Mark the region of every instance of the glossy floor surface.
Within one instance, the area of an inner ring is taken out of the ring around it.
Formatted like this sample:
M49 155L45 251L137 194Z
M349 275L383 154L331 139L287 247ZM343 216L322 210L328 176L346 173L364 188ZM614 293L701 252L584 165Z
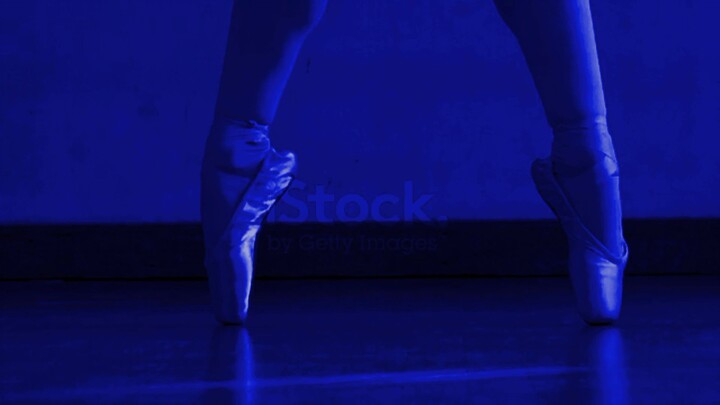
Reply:
M618 327L585 327L575 312L567 278L258 281L254 292L248 329L218 326L211 316L207 288L204 282L0 282L0 403L146 403L150 404L319 403L718 403L720 399L720 277L628 277L624 312Z

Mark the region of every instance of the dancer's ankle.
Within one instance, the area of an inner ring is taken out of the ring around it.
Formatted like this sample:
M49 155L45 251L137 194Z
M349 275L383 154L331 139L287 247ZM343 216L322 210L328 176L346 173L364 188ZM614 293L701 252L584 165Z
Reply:
M551 153L555 173L564 177L571 177L592 171L601 176L619 176L619 170L611 136L608 131L606 123L599 119L588 123L569 124L556 126L553 131L554 135Z
M205 163L210 164L219 169L240 174L246 171L254 171L265 157L270 149L269 125L261 124L253 120L247 120L224 117L216 117L206 143Z

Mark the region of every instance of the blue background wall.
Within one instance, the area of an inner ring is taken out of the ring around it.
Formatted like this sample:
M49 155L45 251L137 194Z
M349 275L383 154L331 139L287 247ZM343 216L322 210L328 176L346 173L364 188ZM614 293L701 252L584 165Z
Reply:
M532 186L528 170L532 158L548 154L552 137L519 50L489 1L332 0L323 21L306 43L282 102L272 133L277 146L297 151L300 161L300 188L291 192L296 201L308 202L318 186L337 199L370 201L386 193L402 199L406 184L412 185L414 195L433 195L424 210L429 216L456 219L523 219L552 217ZM198 221L199 163L217 89L231 4L231 0L99 2L95 1L3 0L0 15L0 223L141 222ZM720 59L716 1L607 0L592 3L612 131L621 166L625 217L720 217ZM387 215L401 214L399 207L387 207ZM295 212L286 203L278 214ZM311 208L304 220L318 220ZM328 203L327 219L337 219Z

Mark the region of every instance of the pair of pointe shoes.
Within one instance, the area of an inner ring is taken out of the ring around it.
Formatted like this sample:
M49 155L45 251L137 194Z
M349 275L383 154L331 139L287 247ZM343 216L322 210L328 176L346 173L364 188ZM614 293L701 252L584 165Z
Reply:
M205 262L208 273L215 315L220 322L228 324L241 324L245 322L249 306L249 297L253 274L253 263L255 239L262 223L270 209L289 187L295 172L295 157L291 152L279 153L271 148L263 161L259 170L246 189L236 206L234 214L218 243L208 249ZM580 316L589 324L608 324L618 319L622 302L623 274L628 258L628 247L624 239L621 244L623 253L619 256L613 254L586 228L573 208L554 174L551 158L535 159L531 167L532 178L541 197L556 215L568 237L569 249L568 265Z

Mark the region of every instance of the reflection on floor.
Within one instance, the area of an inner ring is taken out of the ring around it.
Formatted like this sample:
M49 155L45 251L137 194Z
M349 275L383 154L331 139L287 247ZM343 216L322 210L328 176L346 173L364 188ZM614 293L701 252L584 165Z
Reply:
M252 297L251 318L247 329L218 326L210 315L206 287L203 282L0 282L0 403L262 403L427 403L530 402L553 403L705 403L720 400L720 277L628 277L623 318L617 327L593 328L584 326L574 311L568 279L563 278L258 281Z

